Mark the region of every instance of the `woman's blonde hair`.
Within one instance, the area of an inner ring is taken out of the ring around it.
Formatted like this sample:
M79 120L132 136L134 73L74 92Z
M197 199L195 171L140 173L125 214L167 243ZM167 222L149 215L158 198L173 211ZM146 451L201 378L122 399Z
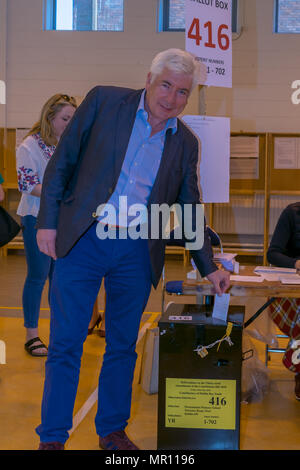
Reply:
M65 94L55 94L47 100L43 107L41 111L40 119L36 122L26 136L26 137L37 133L40 133L42 139L48 146L53 145L57 145L57 139L53 132L52 121L55 117L58 112L65 106L70 105L77 109L76 99Z

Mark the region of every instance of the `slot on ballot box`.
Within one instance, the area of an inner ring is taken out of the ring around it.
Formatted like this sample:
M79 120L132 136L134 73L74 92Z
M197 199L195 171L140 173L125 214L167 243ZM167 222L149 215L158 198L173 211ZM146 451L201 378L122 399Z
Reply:
M208 450L239 450L241 379L242 357L242 336L245 306L229 306L227 318L227 322L212 316L213 307L208 305L192 305L171 303L159 320L159 372L157 449Z

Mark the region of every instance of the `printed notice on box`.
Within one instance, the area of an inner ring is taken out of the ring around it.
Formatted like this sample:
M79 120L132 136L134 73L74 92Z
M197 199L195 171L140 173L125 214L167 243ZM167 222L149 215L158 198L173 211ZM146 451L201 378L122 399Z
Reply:
M231 18L232 0L206 0L204 1L186 0L185 4L186 36L186 50L194 55L202 66L201 71L200 83L209 86L232 87L232 33Z
M234 430L236 427L236 380L192 379L166 378L166 418L165 427L187 428L208 429L221 429Z

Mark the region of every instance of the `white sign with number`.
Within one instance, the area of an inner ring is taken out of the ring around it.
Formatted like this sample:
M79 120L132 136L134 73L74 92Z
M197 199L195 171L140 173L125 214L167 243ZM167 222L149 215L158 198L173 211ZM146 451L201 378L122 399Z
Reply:
M186 50L196 56L199 61L204 65L203 69L207 73L203 73L199 84L232 88L232 35L231 18L232 0L186 0L185 10L186 26Z

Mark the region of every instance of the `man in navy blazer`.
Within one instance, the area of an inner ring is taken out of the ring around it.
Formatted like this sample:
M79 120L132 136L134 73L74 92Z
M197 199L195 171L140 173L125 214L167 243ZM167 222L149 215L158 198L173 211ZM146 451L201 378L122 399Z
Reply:
M106 295L106 348L99 380L98 409L95 420L100 447L104 449L137 450L124 431L130 416L132 382L136 359L135 349L140 320L147 303L152 285L157 288L164 261L165 240L159 223L159 236L153 236L153 219L150 212L157 207L177 205L186 213L187 207L192 208L191 231L197 224L197 208L200 204L197 180L198 141L177 116L183 111L193 87L198 83L199 65L189 53L174 48L158 54L153 60L144 90L99 86L90 91L65 131L45 172L38 223L37 238L40 250L56 260L51 292L51 312L50 335L42 408L42 421L37 430L40 437L40 449L63 449L72 425L72 416L78 383L82 350L96 297L104 276ZM208 235L204 225L204 239L200 246L191 244L191 253L199 271L213 283L216 293L221 294L229 287L229 273L219 269L214 264ZM145 209L134 213L133 207Z

